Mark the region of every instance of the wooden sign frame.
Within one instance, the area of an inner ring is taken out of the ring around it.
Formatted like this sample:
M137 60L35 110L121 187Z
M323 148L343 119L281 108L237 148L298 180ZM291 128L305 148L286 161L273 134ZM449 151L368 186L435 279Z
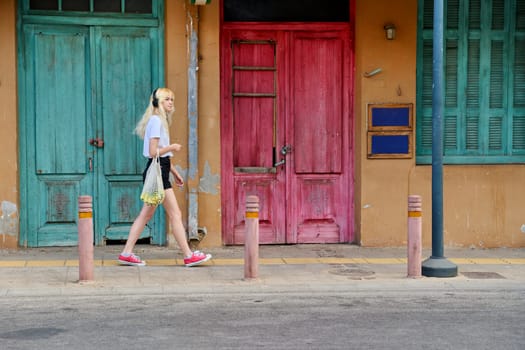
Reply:
M367 155L369 159L394 158L413 158L413 104L407 103L405 104L369 104L367 119L368 124L367 143Z

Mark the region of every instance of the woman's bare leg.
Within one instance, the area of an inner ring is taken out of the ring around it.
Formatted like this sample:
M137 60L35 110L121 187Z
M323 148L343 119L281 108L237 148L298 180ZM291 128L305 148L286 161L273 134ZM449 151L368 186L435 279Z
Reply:
M122 252L122 253L127 254L132 253L134 247L138 239L144 228L155 212L156 206L153 206L144 204L143 207L131 227L126 244Z
M192 252L187 241L186 232L182 222L182 215L172 188L165 190L165 198L163 202L163 205L169 218L173 234L177 243L182 251L185 257L191 256Z

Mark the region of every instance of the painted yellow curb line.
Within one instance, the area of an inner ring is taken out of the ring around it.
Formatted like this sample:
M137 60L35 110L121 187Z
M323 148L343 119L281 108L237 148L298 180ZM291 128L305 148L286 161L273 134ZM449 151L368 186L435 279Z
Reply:
M147 265L152 266L174 266L179 264L181 263L176 260L178 259L148 259L150 260L146 260Z
M260 258L259 261L260 264L265 265L276 265L283 264L285 263L283 259L284 258ZM244 259L240 259L242 264L244 264ZM218 260L220 260L219 258Z
M517 264L515 265L525 264L525 259L519 258L515 259L502 259L509 262L509 264Z
M27 267L64 267L65 265L65 260L28 260L26 266Z
M0 261L0 267L25 267L26 265L26 261L24 260L20 261Z
M320 264L347 264L370 265L392 265L407 264L407 258L333 258L329 257L311 258L259 258L259 265L297 265ZM79 267L79 260L66 259L68 260L0 260L0 268L27 267ZM519 258L449 258L450 261L459 265L525 265L525 259ZM225 258L223 259L212 259L202 265L225 266L244 265L244 258ZM183 266L183 259L145 259L148 266ZM94 260L94 265L98 267L115 266L119 265L118 260Z

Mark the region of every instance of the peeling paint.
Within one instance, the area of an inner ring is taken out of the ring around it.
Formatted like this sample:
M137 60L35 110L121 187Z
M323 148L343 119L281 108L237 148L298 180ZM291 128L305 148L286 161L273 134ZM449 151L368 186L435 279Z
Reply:
M2 213L0 217L0 233L12 236L17 236L18 232L18 212L16 204L6 201L1 201L1 211Z
M220 179L218 174L212 174L210 165L206 160L204 168L204 175L200 179L199 188L199 192L207 193L215 195L219 194L218 193L219 183Z
M198 195L195 190L196 189L191 189L188 199L188 208L187 206L188 214L188 239L193 240L198 239Z

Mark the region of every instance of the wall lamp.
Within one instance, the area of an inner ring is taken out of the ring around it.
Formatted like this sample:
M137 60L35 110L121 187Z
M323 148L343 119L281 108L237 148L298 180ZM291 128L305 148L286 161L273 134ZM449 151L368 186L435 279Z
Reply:
M389 23L384 26L385 34L387 40L394 40L396 35L396 28L394 24Z

